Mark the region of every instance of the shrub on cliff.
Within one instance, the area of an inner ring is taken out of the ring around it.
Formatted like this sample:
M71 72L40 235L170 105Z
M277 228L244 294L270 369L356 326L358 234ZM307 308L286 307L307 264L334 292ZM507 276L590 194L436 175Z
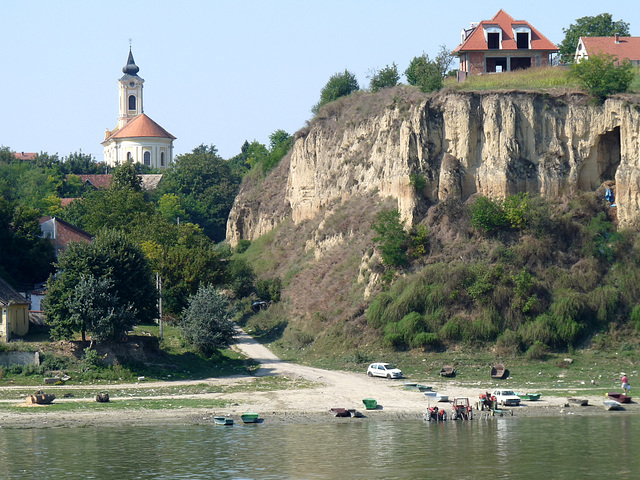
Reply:
M345 69L344 73L337 73L332 75L321 91L320 99L318 103L312 107L312 113L317 114L321 107L328 103L336 100L341 97L349 95L355 91L359 90L359 85L354 74Z
M627 60L620 62L613 55L592 55L587 59L575 64L571 66L571 75L575 78L595 97L602 100L609 95L627 91L634 78L633 65Z
M376 92L384 88L392 87L397 85L400 79L397 67L394 62L390 67L389 65L379 70L374 70L371 75L370 85L369 89L373 92Z

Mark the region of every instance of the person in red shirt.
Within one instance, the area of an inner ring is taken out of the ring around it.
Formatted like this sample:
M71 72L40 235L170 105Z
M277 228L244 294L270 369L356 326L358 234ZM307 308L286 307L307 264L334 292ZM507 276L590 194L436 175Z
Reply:
M621 379L623 392L626 393L630 392L630 386L628 380L628 378L624 372L622 372L622 377Z

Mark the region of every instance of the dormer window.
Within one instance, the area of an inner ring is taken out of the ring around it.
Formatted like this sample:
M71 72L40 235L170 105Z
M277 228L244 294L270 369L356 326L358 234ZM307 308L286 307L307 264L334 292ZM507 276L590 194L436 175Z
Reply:
M485 37L487 44L488 49L492 50L493 49L502 49L502 29L499 27L485 27L484 29Z
M517 49L531 49L531 29L525 26L521 26L513 28L514 37L516 41Z

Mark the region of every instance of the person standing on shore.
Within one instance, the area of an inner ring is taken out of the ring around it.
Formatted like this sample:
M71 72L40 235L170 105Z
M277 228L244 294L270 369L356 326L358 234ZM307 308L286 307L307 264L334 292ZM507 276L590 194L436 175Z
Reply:
M626 373L623 372L621 373L622 377L621 379L623 392L626 394L630 392L630 386L628 380L628 376L627 378Z

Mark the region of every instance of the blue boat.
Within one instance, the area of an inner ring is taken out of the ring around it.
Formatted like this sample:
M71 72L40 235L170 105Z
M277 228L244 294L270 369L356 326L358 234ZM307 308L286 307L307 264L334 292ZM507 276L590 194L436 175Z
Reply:
M221 416L217 416L215 417L214 418L214 423L217 425L233 425L234 423L233 419L231 418Z

